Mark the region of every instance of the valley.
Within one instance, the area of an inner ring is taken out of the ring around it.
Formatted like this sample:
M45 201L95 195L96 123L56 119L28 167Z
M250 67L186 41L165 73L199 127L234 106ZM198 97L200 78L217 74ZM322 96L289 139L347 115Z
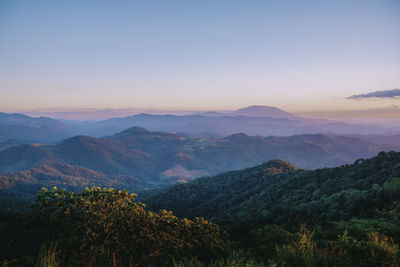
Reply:
M11 189L21 183L30 184L36 188L43 186L70 186L60 177L67 176L78 180L83 177L82 183L73 182L71 186L83 186L98 185L102 186L119 185L129 188L146 189L189 181L202 176L215 175L222 172L250 167L275 159L287 160L302 169L313 169L325 167L333 167L353 163L356 159L372 157L381 151L400 151L397 137L386 139L382 136L331 136L320 134L308 134L285 137L269 136L271 137L251 136L241 133L228 136L224 138L208 137L197 138L184 134L153 132L137 127L133 127L126 130L107 137L97 138L86 136L76 136L55 144L28 144L12 146L0 151L0 176L2 189ZM34 174L40 173L46 179L40 179ZM394 144L388 144L381 140L392 140ZM93 180L92 174L103 178Z

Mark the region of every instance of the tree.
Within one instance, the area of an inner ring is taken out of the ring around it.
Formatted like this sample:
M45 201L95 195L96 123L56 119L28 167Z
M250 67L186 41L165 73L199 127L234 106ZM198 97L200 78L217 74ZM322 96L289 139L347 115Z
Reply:
M32 219L46 229L47 243L58 242L60 249L60 256L67 264L85 266L139 266L151 264L165 264L174 260L189 257L195 257L205 262L210 260L217 254L222 251L220 230L218 226L198 217L194 220L180 219L175 216L169 211L163 210L158 213L146 211L144 204L135 202L136 195L123 191L110 188L93 187L78 194L55 188L51 190L44 189L36 195L35 201L32 205L33 210Z

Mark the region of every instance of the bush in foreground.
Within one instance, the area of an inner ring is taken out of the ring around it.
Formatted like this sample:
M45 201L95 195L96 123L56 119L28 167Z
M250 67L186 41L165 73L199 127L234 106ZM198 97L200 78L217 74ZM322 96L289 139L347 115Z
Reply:
M57 242L57 257L64 265L87 266L138 266L155 264L163 265L182 260L193 259L206 263L215 259L214 257L222 252L221 237L220 231L218 226L201 218L193 220L181 219L175 216L169 211L163 210L158 213L146 211L144 204L135 202L136 195L123 191L110 188L97 188L93 187L77 194L63 190L54 189L50 190L44 189L36 195L30 220L45 230L44 246L51 250L51 255L54 255L54 242Z

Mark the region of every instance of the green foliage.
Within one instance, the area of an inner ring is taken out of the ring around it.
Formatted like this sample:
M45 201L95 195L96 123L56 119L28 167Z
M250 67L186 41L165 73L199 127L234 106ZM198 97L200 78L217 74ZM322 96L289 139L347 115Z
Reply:
M136 195L124 190L118 190L110 188L97 188L93 187L77 194L63 190L54 189L50 190L44 189L36 195L35 200L32 204L33 212L27 217L28 223L43 229L44 242L51 245L43 247L39 253L39 264L44 267L48 262L63 259L65 266L139 266L151 264L164 265L176 260L188 258L195 258L201 262L211 261L217 255L223 252L222 247L221 234L218 226L200 218L193 220L179 219L170 212L164 210L159 213L150 212L145 210L145 205L135 202ZM57 242L57 246L50 244Z
M399 225L394 223L387 219L383 218L375 218L371 219L363 218L353 218L347 221L341 221L333 222L332 225L333 226L330 230L330 237L338 235L346 231L352 236L358 239L364 238L368 233L378 232L385 235L390 236L397 242L400 242L400 229Z
M385 209L377 211L381 214L379 215L381 215L387 218L397 225L400 225L400 201L396 200L397 201L394 201L390 209L388 210Z
M323 246L318 246L314 238L314 233L302 227L298 235L297 240L290 244L276 247L276 255L272 262L278 266L300 266L305 267L330 266L365 267L388 266L392 267L399 266L400 262L400 254L399 245L393 242L393 240L384 235L376 233L369 233L362 239L357 239L350 236L346 230L338 239Z
M291 243L294 240L295 236L286 230L282 227L277 225L266 225L264 226L252 231L245 239L243 242L242 247L246 247L253 254L257 257L265 261L271 258L275 257L275 247L280 246Z
M281 246L277 245L276 248L276 255L274 261L278 266L302 266L306 267L313 266L318 266L321 261L320 255L318 255L317 250L316 244L314 240L314 232L310 232L303 224L297 237L295 241L290 244Z
M155 210L169 209L179 216L189 217L202 216L219 224L224 228L240 238L243 234L266 224L275 224L283 226L294 232L302 223L306 223L310 226L320 225L326 227L333 221L348 220L354 217L373 218L378 216L377 210L393 210L393 201L400 199L400 179L391 176L393 171L400 162L400 152L381 153L376 157L371 159L358 161L352 165L345 165L341 167L320 169L311 171L297 170L281 162L272 162L281 165L281 172L270 172L269 162L256 167L222 174L212 177L199 178L192 182L156 192L142 200Z
M395 244L392 239L384 235L376 233L368 233L364 239L360 240L353 238L345 231L341 236L340 234L338 241L332 243L328 249L324 253L327 262L334 266L363 266L367 267L382 266L390 266L392 267L399 266L400 262L400 252L398 244Z

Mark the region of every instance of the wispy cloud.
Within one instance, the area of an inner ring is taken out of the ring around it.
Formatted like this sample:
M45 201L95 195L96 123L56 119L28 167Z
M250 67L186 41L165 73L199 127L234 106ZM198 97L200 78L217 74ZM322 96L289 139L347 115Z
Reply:
M364 94L356 95L351 96L346 98L347 99L357 100L361 99L374 98L392 98L399 97L400 95L400 89L391 89L393 90L389 90L377 91Z

